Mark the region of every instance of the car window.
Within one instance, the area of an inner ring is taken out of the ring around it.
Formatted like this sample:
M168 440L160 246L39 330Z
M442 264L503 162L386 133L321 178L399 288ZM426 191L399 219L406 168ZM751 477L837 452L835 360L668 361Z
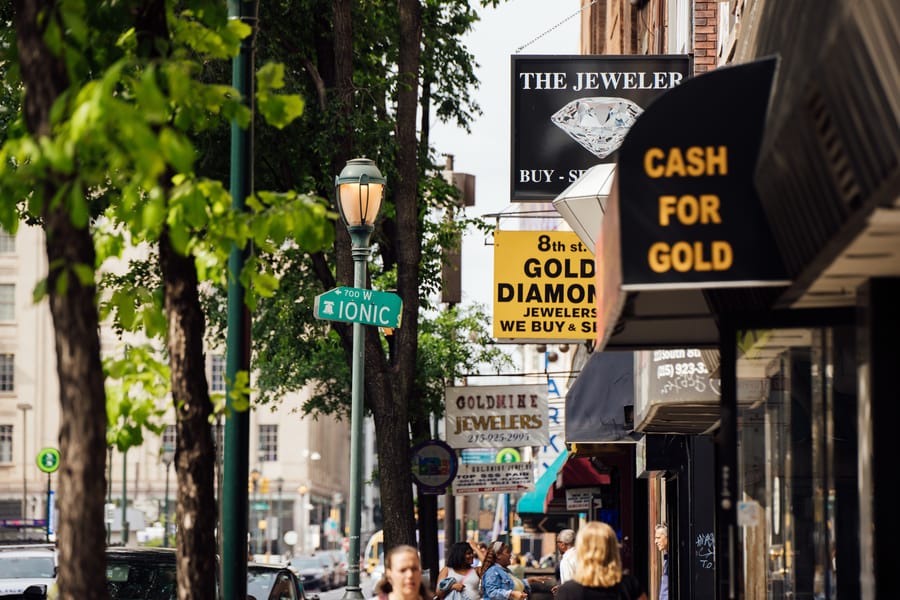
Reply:
M147 564L119 564L107 564L106 574L110 598L114 600L176 600L177 590L175 571L175 565Z
M14 557L4 556L2 561L0 561L0 579L20 579L53 578L55 575L55 565L52 557Z
M249 567L248 576L247 594L259 600L298 600L297 587L289 572L272 570L255 570Z

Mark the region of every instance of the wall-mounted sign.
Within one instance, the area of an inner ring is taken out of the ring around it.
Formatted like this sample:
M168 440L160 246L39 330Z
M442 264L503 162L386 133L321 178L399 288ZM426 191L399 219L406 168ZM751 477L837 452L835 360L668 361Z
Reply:
M453 494L458 495L517 492L532 490L534 485L533 472L533 464L529 462L518 462L516 463L473 464L460 465L459 471L453 485Z
M482 447L495 448L534 446L543 446L549 442L547 386L539 384L522 385L450 387L445 389L446 407L445 435L447 443L455 449Z
M573 231L499 231L494 232L494 279L493 334L495 338L522 341L559 340L577 341L595 338L596 316L595 267L593 254L579 239Z
M629 128L654 99L685 80L691 71L689 56L589 56L585 55L529 56L511 56L512 124L511 196L514 201L550 201L598 162L615 162L615 154Z
M457 473L458 463L455 451L445 442L438 440L429 440L416 445L411 451L411 470L413 479L423 493L430 494L443 494L448 486L453 480Z
M607 204L617 203L621 245L622 287L625 291L660 288L723 287L777 285L788 285L783 265L754 187L754 175L775 66L775 58L717 69L690 80L662 96L637 120L620 148L616 187ZM715 110L697 110L700 102ZM614 257L597 256L597 261L608 261Z
M566 510L573 511L590 511L592 502L593 500L596 508L602 507L602 502L598 503L602 490L600 487L590 487L586 488L568 488L565 490L566 506Z

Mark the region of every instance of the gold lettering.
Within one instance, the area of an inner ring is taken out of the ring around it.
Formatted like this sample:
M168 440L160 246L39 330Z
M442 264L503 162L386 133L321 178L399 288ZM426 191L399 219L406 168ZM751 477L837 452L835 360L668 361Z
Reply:
M664 170L662 166L654 163L665 156L661 148L649 148L645 154L644 161L644 170L647 175L652 178L658 178L663 176Z

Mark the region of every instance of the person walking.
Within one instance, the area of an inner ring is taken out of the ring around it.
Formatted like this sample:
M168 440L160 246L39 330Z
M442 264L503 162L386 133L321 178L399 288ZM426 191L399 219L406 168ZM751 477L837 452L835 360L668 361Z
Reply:
M481 600L480 585L480 578L473 564L475 557L475 551L468 542L457 542L451 546L445 564L438 576L438 585L434 595L437 600L446 600L453 590L463 595L465 600Z
M507 544L501 541L495 541L489 547L480 569L482 595L485 600L526 600L533 584L543 583L547 578L541 577L531 577L523 579L514 576L508 569L511 558L511 549Z
M659 591L659 600L669 600L669 577L668 544L668 530L667 525L661 523L656 526L655 531L655 542L658 549L663 554L662 573Z
M575 540L576 536L575 531L571 529L563 529L557 536L557 546L561 554L561 556L558 567L558 580L560 585L574 578L576 562Z
M647 600L647 596L639 581L631 575L623 572L618 540L615 531L606 523L594 521L585 524L578 531L575 542L576 558L576 567L574 578L561 585L556 593L556 600Z
M429 594L422 580L422 569L418 550L414 547L407 545L398 545L390 549L385 555L385 569L384 576L375 586L373 600L428 600L434 597Z

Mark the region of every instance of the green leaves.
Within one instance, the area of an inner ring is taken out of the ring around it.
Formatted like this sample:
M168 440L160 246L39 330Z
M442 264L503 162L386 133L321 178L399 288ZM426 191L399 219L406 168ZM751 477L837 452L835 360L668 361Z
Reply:
M272 91L284 88L284 65L276 63L267 63L257 73L257 105L261 113L271 125L282 129L302 114L304 107L304 100L298 95L276 95Z

